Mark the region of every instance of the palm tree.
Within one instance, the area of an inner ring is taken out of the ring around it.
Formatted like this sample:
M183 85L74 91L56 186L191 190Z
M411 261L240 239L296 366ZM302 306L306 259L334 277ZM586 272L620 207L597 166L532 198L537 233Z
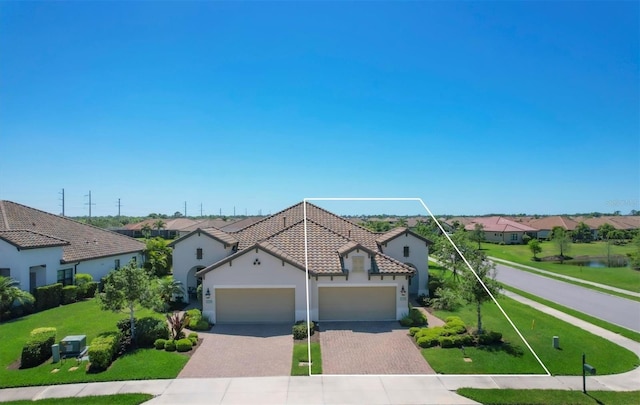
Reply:
M161 218L153 223L154 227L157 229L158 233L157 237L158 236L160 236L160 230L164 228L165 228L166 224L165 223Z
M184 296L185 293L181 282L176 280L171 276L166 276L156 280L156 292L160 297L163 303L165 311L168 307L169 303L174 296Z
M142 226L141 230L145 238L147 239L150 237L152 229L150 225L147 223Z
M22 304L26 301L33 300L33 296L29 293L20 289L19 286L19 282L8 277L0 276L0 320L2 319L2 315L16 302Z

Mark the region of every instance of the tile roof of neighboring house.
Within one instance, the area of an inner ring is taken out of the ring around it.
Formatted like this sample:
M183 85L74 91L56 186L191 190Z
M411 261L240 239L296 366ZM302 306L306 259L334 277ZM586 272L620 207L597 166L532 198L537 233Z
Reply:
M17 230L33 232L50 238L44 241L43 247L48 246L55 239L69 242L63 248L62 262L66 263L136 252L140 252L145 248L145 244L129 237L79 222L68 218L55 215L19 204L13 202L0 200L0 230L5 231ZM32 244L31 248L38 247Z
M180 231L185 232L189 232L193 231L197 229L214 228L220 229L230 224L235 221L221 219L220 217L215 219L208 219L198 220L193 224L184 228L179 229Z
M372 271L378 271L382 274L415 274L415 269L380 253L376 241L379 235L310 203L306 203L306 218L307 254L305 258L305 227L303 203L299 203L229 235L239 239L238 252L198 272L199 276L245 253L248 249L261 248L303 269L308 262L309 272L314 275L334 275L343 273L340 255L352 248L362 247L366 251L372 252Z
M640 217L628 216L602 216L600 217L592 217L588 218L584 217L579 217L575 219L580 221L578 222L583 222L587 225L592 229L596 229L606 223L612 225L615 229L622 230L636 229L640 228Z
M228 222L223 226L218 228L226 232L234 232L238 231L255 223L265 218L261 216L254 217L249 217L234 221Z
M0 230L0 239L4 240L9 243L21 249L39 248L46 247L57 247L69 245L69 242L61 239L42 234L37 232L26 230Z
M378 244L383 244L388 242L405 233L409 233L418 238L424 241L429 244L433 244L434 243L420 235L412 231L405 227L398 227L386 232L387 233L377 234L379 235L375 242Z
M477 223L483 225L484 231L487 232L536 232L538 229L532 227L512 220L504 217L496 216L491 217L481 217L473 218L473 221L465 225L465 230L474 230L475 224Z
M177 231L195 225L198 221L188 218L180 218L166 219L158 218L154 219L150 218L134 224L129 224L125 226L125 229L132 230L141 230L145 225L149 225L153 229L157 229L155 225L159 220L163 221L164 225L161 229L168 230L175 230Z
M528 221L528 225L539 230L552 230L554 227L559 226L567 230L573 231L577 227L578 223L570 218L561 216L550 216L548 217L544 217Z

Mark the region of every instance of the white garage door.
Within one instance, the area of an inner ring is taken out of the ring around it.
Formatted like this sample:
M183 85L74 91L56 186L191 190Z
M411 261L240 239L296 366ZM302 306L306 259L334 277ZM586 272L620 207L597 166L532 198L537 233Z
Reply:
M291 288L268 288L264 289L254 288L248 289L215 289L216 319L217 323L258 323L295 322L295 289Z
M351 321L390 320L396 320L396 286L390 287L319 287L319 317L321 321L340 321L338 320Z

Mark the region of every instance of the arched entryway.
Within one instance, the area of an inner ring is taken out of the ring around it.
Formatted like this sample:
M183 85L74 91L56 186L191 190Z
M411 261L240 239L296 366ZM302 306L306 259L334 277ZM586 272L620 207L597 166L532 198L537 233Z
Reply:
M196 300L197 298L196 291L197 293L197 288L202 282L201 278L196 276L196 272L204 268L204 266L194 266L189 270L187 274L186 287L185 289L189 298L189 301Z

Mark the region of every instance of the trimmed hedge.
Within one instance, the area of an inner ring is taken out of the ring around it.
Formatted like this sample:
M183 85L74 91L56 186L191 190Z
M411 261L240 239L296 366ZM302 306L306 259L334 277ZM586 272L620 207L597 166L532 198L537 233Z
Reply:
M416 327L423 326L427 325L427 320L426 316L423 312L416 308L411 308L408 314L401 318L399 322L400 322L401 326L405 327L409 327L413 326Z
M78 286L72 285L67 285L69 286L64 286L62 290L62 299L61 301L62 305L65 305L73 303L77 301L78 292L79 290Z
M169 330L165 320L158 319L151 317L145 317L135 321L136 333L136 341L139 347L150 347L154 346L155 341L159 339L169 339Z
M51 347L55 342L57 330L53 327L44 327L42 328L37 328L31 331L30 336L28 340L23 347L21 355L21 368L29 368L37 366L41 364L52 356L52 349Z
M176 341L176 350L179 352L186 352L191 350L192 348L192 343L190 339L186 338L182 339L180 339Z
M489 331L477 336L478 337L478 343L482 345L488 345L497 344L502 342L502 333L499 332Z
M411 327L409 330L409 335L413 337L421 328L419 327Z
M88 283L87 288L83 297L87 299L95 297L95 295L98 289L99 283L94 281Z
M158 350L164 350L165 345L167 340L165 339L157 339L154 343L154 347Z
M175 340L167 340L164 347L165 351L171 352L176 351L176 345Z
M192 330L201 331L208 331L211 327L208 321L204 319L200 310L196 308L185 311L189 317L189 322L188 329Z
M36 288L34 292L34 296L36 301L36 311L42 311L47 309L54 308L60 306L62 299L62 293L63 285L59 283L49 285L45 286Z
M115 358L120 346L121 333L117 332L106 332L93 339L90 345L88 353L89 355L91 369L96 370L106 370Z
M308 338L307 331L308 327L305 321L299 321L292 327L292 331L294 340L300 340ZM309 324L310 334L313 335L315 331L315 325L312 320Z

